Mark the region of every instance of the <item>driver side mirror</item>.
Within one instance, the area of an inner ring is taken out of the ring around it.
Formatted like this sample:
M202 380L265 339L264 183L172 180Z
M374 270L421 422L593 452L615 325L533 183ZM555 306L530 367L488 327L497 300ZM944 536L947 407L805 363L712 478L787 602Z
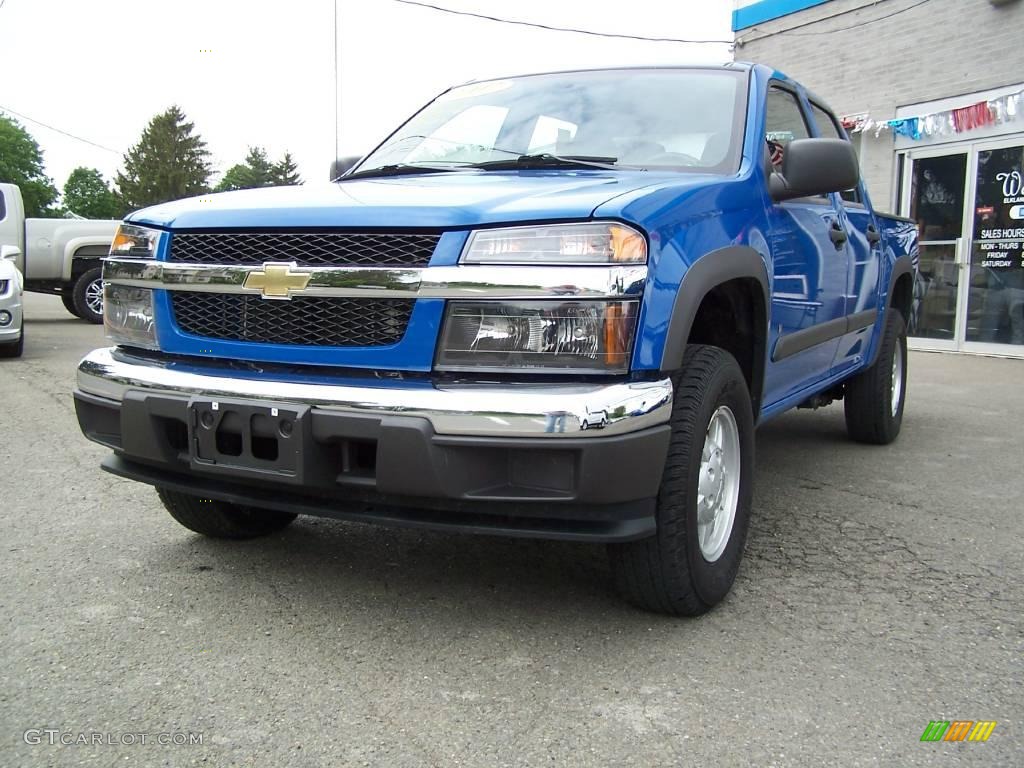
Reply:
M361 158L360 156L349 156L336 159L331 165L330 176L330 181L336 181L354 166Z
M0 259L14 262L14 266L18 266L18 256L22 255L22 250L16 246L0 246Z
M769 179L769 191L772 198L776 202L803 197L807 197L843 191L857 186L860 179L859 166L853 145L843 139L809 138L793 140L789 143L784 152L781 172L773 172Z

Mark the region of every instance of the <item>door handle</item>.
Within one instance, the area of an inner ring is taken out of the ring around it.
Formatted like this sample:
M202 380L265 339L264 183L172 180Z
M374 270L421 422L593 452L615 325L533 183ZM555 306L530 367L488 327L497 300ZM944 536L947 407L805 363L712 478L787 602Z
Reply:
M830 239L837 249L839 249L848 241L848 235L837 220L834 220L831 225L829 232Z
M866 238L869 244L875 245L881 241L881 235L874 225L868 225L866 233Z

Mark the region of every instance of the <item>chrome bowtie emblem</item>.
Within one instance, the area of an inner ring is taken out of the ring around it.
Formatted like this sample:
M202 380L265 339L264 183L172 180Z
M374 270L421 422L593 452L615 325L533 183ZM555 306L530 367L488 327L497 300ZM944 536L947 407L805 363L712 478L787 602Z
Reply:
M248 274L243 285L245 289L260 290L264 299L290 299L294 293L300 292L306 288L311 278L311 273L291 271L297 267L296 262L284 263L266 262L261 270L253 271Z

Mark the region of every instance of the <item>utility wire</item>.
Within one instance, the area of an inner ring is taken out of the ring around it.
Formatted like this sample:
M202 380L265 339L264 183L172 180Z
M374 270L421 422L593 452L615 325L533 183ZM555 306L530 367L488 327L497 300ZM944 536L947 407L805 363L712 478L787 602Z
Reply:
M872 8L885 0L877 0L870 5L861 6L818 19L811 20L777 32L767 32L759 34L756 27L752 29L748 35L739 35L736 42L740 48L747 43L777 35L798 36L820 36L855 29L905 13L924 4L930 0L920 0L913 4L876 18L869 19L842 27L811 32L799 32L793 31L801 28L822 23L847 14Z
M919 0L918 2L887 14L843 27L813 32L799 32L791 33L795 36L813 36L838 32L854 29L881 21L901 14L914 9L928 2L930 0Z
M469 17L500 23L536 28L552 31L572 33L605 38L625 39L652 42L680 43L691 44L704 44L708 43L732 45L733 40L704 40L658 37L652 37L615 33L608 33L576 28L564 27L498 17L477 13L452 9L417 0L392 0L393 2L430 9L454 15Z
M6 112L22 119L56 132L65 136L118 155L124 154L119 151L73 134L20 113L6 107L0 105L0 111Z

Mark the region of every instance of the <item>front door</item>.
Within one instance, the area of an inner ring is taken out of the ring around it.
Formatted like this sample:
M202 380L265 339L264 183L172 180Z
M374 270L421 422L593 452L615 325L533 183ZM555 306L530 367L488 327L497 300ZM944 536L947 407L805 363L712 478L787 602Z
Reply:
M765 403L770 404L781 401L830 376L841 336L845 330L846 298L849 258L847 243L849 236L844 224L838 195L824 195L771 204L769 211L770 234L769 243L773 265L772 305L770 312L772 328L778 335L771 353L772 364L766 370ZM796 94L784 88L771 87L768 95L766 117L766 139L773 165L778 167L790 141L810 137L806 114Z

